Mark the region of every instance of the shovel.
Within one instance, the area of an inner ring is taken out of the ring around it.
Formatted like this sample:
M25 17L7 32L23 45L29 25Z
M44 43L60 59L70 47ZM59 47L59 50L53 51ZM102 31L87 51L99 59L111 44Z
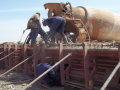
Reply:
M23 33L21 37L19 42L18 43L19 45L21 41L24 33Z

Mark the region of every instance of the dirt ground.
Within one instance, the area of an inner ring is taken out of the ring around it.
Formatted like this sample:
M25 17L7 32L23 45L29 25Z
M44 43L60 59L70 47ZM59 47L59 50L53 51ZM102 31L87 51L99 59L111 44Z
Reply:
M21 72L18 73L14 71L11 71L11 72L7 74L0 78L0 90L23 90L23 88L27 85L33 80L35 79ZM47 89L39 84L38 80L37 82L32 85L25 90L81 90L79 89L70 87L58 86L51 87L50 89ZM3 74L5 71L4 70L0 70L0 74Z

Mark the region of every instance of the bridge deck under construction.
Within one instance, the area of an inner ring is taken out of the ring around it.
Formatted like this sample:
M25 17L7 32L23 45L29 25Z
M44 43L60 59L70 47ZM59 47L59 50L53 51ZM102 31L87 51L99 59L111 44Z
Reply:
M22 71L23 73L32 75L36 76L35 68L38 63L43 62L45 57L51 57L53 63L55 63L57 62L70 53L73 54L66 59L60 64L60 68L61 84L65 86L70 86L80 88L82 89L91 88L91 90L94 88L96 90L100 90L100 89L103 84L107 79L120 60L120 46L107 43L98 43L90 44L86 43L78 44L71 44L67 45L60 43L59 45L55 45L48 47L44 45L38 46L37 45L32 49L29 45L25 44L23 49L23 44L11 43L5 43L0 45L0 68L4 68L7 70L6 71L11 69L23 61L28 58L29 59L14 69L17 72ZM107 88L112 88L115 90L119 90L120 86L119 87L120 81L120 69L119 69L109 84ZM35 54L33 57L29 58L31 55ZM37 53L37 54L34 53L38 52Z

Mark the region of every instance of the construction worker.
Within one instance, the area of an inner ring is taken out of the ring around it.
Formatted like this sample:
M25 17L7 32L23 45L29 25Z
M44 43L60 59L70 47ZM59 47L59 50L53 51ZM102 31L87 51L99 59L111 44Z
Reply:
M53 69L49 71L49 72L39 79L40 83L50 86L53 86L59 83L60 81L60 76L58 75L57 74ZM50 58L51 57L45 57L44 62L45 63L41 63L36 66L36 70L37 76L39 76L44 73L44 72L50 68L51 68L50 61L51 63Z
M49 44L47 37L47 35L43 29L41 27L40 17L40 13L37 13L35 14L30 18L28 22L27 27L24 31L23 29L23 35L25 31L29 29L31 29L31 39L30 37L31 41L31 45L32 47L35 43L36 45L36 38L38 35L39 34L43 37L43 41L44 40L46 44Z
M71 39L70 32L68 30L64 30L64 32L67 38L68 42L72 42Z
M67 38L64 33L64 28L66 21L64 18L58 16L54 16L49 18L48 18L43 21L43 26L46 26L47 25L50 29L51 42L49 43L54 44L56 40L55 38L55 34L57 30L63 38L63 40L65 44L68 43Z

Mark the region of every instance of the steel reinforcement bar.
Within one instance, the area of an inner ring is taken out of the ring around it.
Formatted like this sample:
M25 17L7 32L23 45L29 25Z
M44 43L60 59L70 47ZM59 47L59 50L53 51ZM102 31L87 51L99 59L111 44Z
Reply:
M115 67L113 71L110 75L106 81L103 85L101 89L99 90L105 90L105 89L115 74L120 67L120 62L119 62L116 67Z
M13 54L14 53L16 52L14 50L13 52L7 55L1 59L0 60L0 61Z
M0 53L0 55L4 52L6 51L4 51Z
M35 53L31 56L26 59L15 66L9 70L4 73L0 75L0 78L4 75L6 74L20 65L31 58L39 52L39 51Z
M38 77L25 87L23 90L27 89L28 87L34 83L39 79L42 77L55 67L63 61L68 57L73 54L71 53L67 53L69 54L65 56L65 57L55 64L50 68Z

